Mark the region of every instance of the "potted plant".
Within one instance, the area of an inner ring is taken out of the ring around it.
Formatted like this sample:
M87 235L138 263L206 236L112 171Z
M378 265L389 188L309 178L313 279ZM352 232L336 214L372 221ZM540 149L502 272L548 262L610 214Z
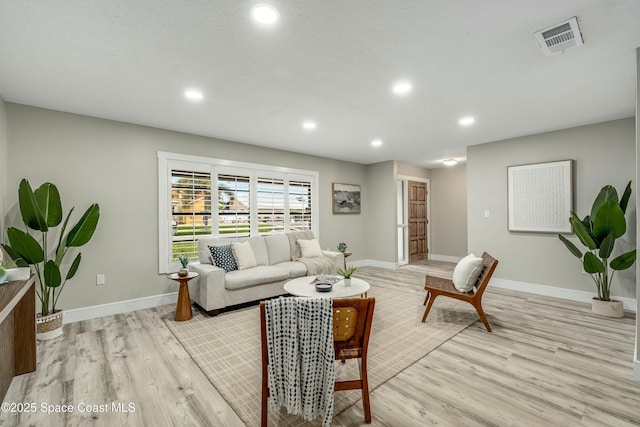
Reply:
M178 276L183 277L189 276L188 275L188 269L187 269L189 261L189 256L187 255L183 255L178 257L179 260L183 268L179 270L178 275Z
M350 265L344 269L338 269L337 272L340 276L343 276L344 280L345 286L350 286L351 284L351 276L357 271L356 267Z
M633 265L636 259L636 248L609 260L614 249L616 240L624 235L626 231L626 224L625 213L631 193L631 180L620 199L615 188L609 185L605 186L601 189L592 206L590 215L585 216L581 221L573 211L569 220L577 237L586 248L585 253L565 237L559 234L558 236L572 254L580 260L585 272L591 275L597 287L597 297L593 298L592 309L594 313L611 317L624 317L622 302L610 300L610 287L616 271L628 269Z
M56 306L59 297L67 281L73 278L77 271L81 261L81 255L78 251L70 265L64 261L70 249L83 246L91 239L97 226L99 215L99 204L92 204L74 226L67 232L67 227L74 208L69 211L63 223L63 212L60 196L57 188L54 184L47 182L34 191L27 180L23 179L20 183L18 192L20 212L27 231L12 227L7 228L8 244L1 245L18 267L31 267L37 277L37 285L36 292L41 304L41 311L38 315L37 322L38 339L50 339L62 334L62 312ZM62 223L62 230L55 229Z
M339 252L344 253L346 252L347 248L347 244L343 242L342 242L340 243L339 243L337 248Z

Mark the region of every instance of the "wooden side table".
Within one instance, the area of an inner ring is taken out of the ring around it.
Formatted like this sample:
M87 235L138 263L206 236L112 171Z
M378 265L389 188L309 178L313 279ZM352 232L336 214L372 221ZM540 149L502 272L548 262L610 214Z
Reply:
M176 281L180 284L176 309L175 321L187 321L193 318L191 303L188 286L188 282L192 279L198 277L198 273L190 272L187 276L181 277L176 273L169 274L167 277L172 280Z
M346 261L347 257L351 256L353 254L350 252L345 252L343 253L344 257L343 259L344 263L344 267L345 271L347 267L347 263Z

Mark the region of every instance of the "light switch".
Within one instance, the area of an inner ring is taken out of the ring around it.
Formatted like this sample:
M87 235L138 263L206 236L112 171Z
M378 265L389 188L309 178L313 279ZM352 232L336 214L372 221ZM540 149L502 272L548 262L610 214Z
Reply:
M490 210L486 209L488 210L484 210L484 216L485 218L489 218L490 216Z

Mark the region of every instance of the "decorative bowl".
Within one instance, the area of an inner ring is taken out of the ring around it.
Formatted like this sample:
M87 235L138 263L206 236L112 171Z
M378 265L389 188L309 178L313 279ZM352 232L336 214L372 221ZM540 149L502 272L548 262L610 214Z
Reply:
M315 285L316 291L321 292L329 292L333 289L332 288L333 285L329 283L318 283Z

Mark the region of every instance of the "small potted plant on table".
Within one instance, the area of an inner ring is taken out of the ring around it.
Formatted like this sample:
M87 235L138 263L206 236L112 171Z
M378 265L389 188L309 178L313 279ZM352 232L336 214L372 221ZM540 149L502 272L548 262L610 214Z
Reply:
M338 269L337 272L340 276L343 276L344 280L345 286L350 286L351 284L351 276L357 271L356 267L350 265L344 269Z

